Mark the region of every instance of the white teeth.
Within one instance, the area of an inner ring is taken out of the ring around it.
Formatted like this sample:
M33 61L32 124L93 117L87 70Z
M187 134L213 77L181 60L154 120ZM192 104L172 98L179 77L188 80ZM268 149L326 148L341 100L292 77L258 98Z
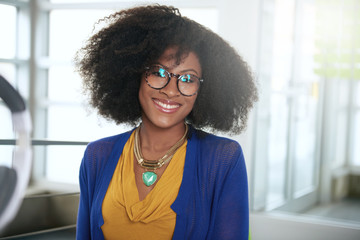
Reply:
M178 104L174 105L166 104L157 100L155 100L156 103L162 107L168 109L172 109L177 108L180 106Z

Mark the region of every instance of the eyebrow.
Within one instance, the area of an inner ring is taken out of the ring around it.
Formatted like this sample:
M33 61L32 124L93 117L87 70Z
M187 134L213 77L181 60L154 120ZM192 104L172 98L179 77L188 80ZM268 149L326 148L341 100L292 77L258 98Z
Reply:
M185 69L180 71L180 73L184 73L192 71L193 72L197 74L197 75L201 75L194 69L190 68L189 69ZM159 63L154 63L157 65L159 65L163 67L167 70L172 69L169 67Z
M179 71L183 73L191 71L197 74L198 76L199 74L196 70L192 69L185 69L181 71Z

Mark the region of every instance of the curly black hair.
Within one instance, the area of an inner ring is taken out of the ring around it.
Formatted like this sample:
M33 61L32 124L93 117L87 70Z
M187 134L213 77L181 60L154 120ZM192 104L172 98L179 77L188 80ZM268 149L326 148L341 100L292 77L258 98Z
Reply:
M167 48L177 46L176 60L179 64L181 56L192 51L198 56L201 65L203 82L191 113L187 116L186 121L196 128L206 128L214 132L219 131L223 132L238 133L245 128L249 111L258 97L256 85L248 66L230 45L215 33L194 21L182 16L178 9L170 6L151 5L132 8L117 12L99 21L106 21L108 25L92 36L88 41L85 47L79 50L75 58L75 62L78 70L83 79L85 92L89 94L90 104L97 109L99 114L108 119L114 120L117 124L124 123L136 125L141 117L141 108L138 97L141 77L146 67L157 61Z

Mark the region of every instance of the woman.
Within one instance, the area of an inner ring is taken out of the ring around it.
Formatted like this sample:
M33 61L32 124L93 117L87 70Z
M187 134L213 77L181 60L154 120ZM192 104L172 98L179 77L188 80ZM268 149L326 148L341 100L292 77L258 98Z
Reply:
M137 127L131 131L90 143L85 152L80 171L80 200L77 224L77 239L248 239L248 201L247 178L243 154L238 142L216 136L199 130L203 128L217 132L239 133L245 127L248 113L257 97L256 87L246 64L233 49L219 36L197 23L181 16L177 8L156 5L134 8L118 12L108 17L109 25L95 34L78 54L77 63L92 105L98 110L99 114L118 123L126 123Z

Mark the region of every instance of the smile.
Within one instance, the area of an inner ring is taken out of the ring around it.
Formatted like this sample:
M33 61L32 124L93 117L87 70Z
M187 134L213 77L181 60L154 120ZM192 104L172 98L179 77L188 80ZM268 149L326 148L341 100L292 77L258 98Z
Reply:
M180 108L181 104L174 102L166 101L157 99L153 99L153 101L158 109L163 112L170 113L177 111Z

